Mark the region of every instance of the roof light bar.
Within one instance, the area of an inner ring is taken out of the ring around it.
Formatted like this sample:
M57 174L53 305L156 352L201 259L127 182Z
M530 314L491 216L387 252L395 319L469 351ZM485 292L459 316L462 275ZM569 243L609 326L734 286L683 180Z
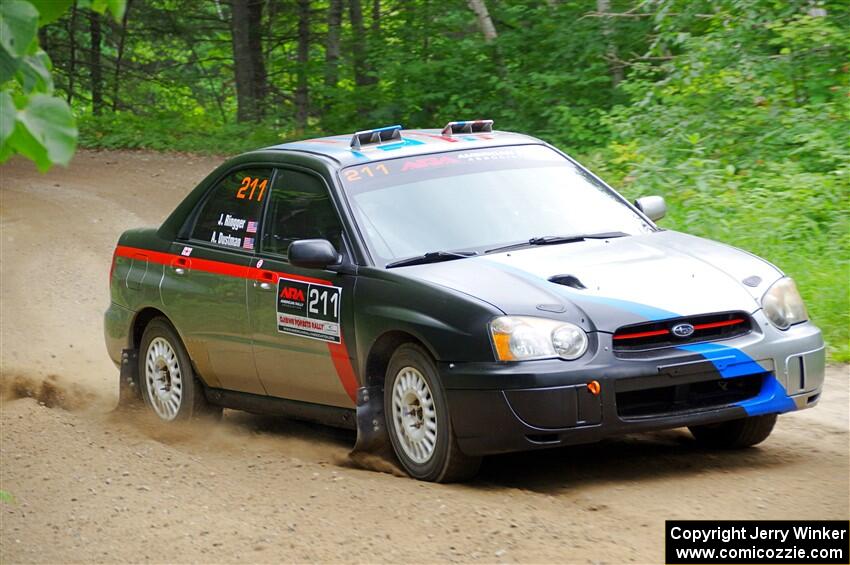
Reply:
M401 125L394 125L375 129L356 132L353 136L350 144L352 149L360 149L363 145L379 144L391 141L401 141Z
M442 129L442 135L449 136L456 134L492 133L493 129L493 120L475 120L471 121L462 121L450 122Z

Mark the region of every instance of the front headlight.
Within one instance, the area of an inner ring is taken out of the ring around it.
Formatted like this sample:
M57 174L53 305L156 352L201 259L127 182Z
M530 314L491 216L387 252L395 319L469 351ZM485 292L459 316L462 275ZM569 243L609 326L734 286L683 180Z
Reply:
M587 334L577 325L542 318L514 316L504 316L492 320L490 324L490 332L498 361L515 361L559 357L569 360L578 359L586 350L588 345Z
M765 315L772 324L778 328L784 330L794 324L808 320L807 310L794 282L791 278L785 277L774 283L763 296L762 305Z

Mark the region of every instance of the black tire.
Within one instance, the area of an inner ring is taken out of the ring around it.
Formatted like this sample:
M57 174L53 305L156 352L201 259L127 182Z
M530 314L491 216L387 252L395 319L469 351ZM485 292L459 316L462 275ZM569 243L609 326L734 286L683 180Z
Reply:
M750 447L762 442L771 434L777 419L777 414L756 416L714 424L694 426L688 428L698 443L714 448L731 449L738 449Z
M480 466L481 458L468 456L459 449L452 427L447 398L440 381L435 363L427 351L414 343L401 344L393 354L387 369L384 388L384 410L387 428L394 451L401 465L411 477L425 481L446 483L468 480L476 475ZM435 444L430 458L422 463L416 462L406 453L399 437L399 425L393 415L393 388L395 381L401 370L410 366L420 373L429 387L433 401L437 427Z
M177 332L168 320L163 317L158 317L151 320L146 327L142 336L138 357L139 363L139 387L145 403L160 420L167 421L176 421L203 418L217 419L221 417L222 411L220 407L209 404L204 394L203 385L196 376L189 356ZM174 417L169 419L161 415L154 406L146 371L147 354L151 343L157 338L165 340L174 351L181 376L182 392L178 408Z

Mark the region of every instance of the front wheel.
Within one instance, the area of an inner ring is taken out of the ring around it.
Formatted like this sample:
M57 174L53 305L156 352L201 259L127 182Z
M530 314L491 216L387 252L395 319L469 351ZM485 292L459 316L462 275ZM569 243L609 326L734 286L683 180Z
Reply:
M777 419L777 414L771 414L751 417L714 424L691 426L689 429L697 442L710 447L730 449L737 449L749 447L760 443L766 439L772 431Z
M220 417L222 409L208 404L200 382L195 376L189 356L173 326L164 318L155 318L146 327L141 340L139 360L139 373L142 395L146 403L159 418L164 421L184 420L201 416Z
M452 427L445 393L439 379L436 366L427 351L415 344L403 344L394 352L387 369L384 391L384 405L390 439L396 455L404 469L415 479L437 482L452 482L465 480L474 476L479 469L481 458L468 456L460 451Z

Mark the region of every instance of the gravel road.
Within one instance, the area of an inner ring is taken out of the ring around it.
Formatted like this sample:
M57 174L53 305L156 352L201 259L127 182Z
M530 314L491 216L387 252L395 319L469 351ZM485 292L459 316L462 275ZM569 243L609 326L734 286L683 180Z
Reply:
M106 354L102 337L102 314L108 302L107 281L112 249L121 230L159 223L197 182L220 162L215 158L168 154L82 151L70 167L39 175L31 164L17 159L0 167L0 392L0 487L14 496L13 502L0 502L0 559L1 563L358 561L647 563L663 561L664 519L847 519L850 514L850 448L848 444L848 365L830 366L822 401L815 409L781 417L773 435L761 447L739 452L712 452L697 448L685 430L630 436L596 445L488 458L477 481L463 485L433 485L402 478L392 463L375 457L353 462L348 455L353 434L279 419L227 411L221 425L164 428L140 413L112 413L117 396L117 373Z

